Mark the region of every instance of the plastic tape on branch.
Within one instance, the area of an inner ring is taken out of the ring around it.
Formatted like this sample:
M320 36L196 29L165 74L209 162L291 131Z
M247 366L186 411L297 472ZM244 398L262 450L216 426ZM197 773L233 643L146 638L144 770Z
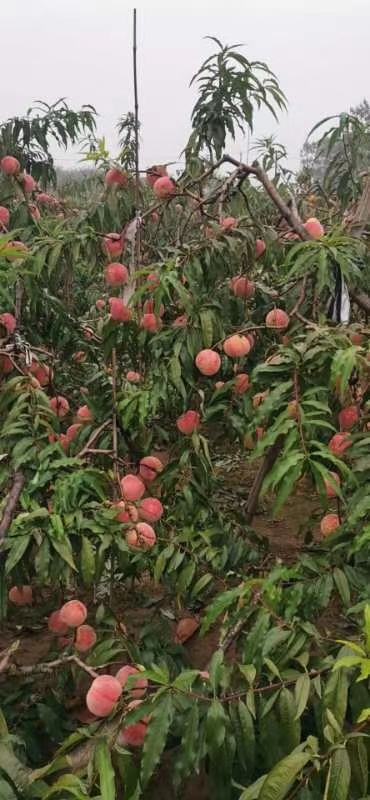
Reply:
M335 286L334 293L331 297L328 306L328 316L335 322L344 324L348 324L350 320L351 308L350 299L347 285L343 277L339 267L336 263L334 267L335 273Z

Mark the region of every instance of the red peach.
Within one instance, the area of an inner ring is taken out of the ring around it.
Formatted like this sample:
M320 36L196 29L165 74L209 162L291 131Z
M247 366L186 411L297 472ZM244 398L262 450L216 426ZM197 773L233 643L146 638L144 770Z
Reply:
M95 304L97 309L97 310L101 311L105 309L106 301L103 299L98 299Z
M144 696L145 693L148 686L148 679L140 677L140 670L131 665L126 665L119 669L115 676L124 690L130 678L130 686L126 688L129 691L133 698L138 699ZM135 678L131 677L135 675Z
M140 323L140 327L144 329L151 333L155 333L161 330L162 326L162 322L160 318L156 317L156 315L152 313L145 313L142 317Z
M148 169L146 173L146 178L147 182L152 188L158 179L158 178L162 177L167 176L167 170L166 166L162 165L154 165Z
M78 627L84 623L87 617L87 609L85 605L81 601L77 600L71 600L66 603L61 607L60 612L60 620L64 623L70 627Z
M70 408L68 400L62 396L57 396L50 399L50 406L53 412L60 418L64 418L69 412Z
M4 206L0 206L0 224L6 228L10 227L9 226L10 218L10 214L9 210L5 207Z
M9 591L8 595L9 601L18 606L31 605L33 601L33 596L32 587L28 585L24 585L22 586L13 586Z
M20 170L20 162L15 157L11 156L6 156L1 159L0 163L0 167L3 173L8 176L13 176L19 174Z
M110 317L112 321L125 323L131 321L132 317L132 313L131 309L127 306L121 298L113 297L109 299L110 313Z
M266 316L265 321L266 327L278 330L285 330L288 328L290 320L288 314L281 309L277 308L270 311Z
M121 234L111 233L104 237L102 246L104 251L109 258L119 258L122 254L125 248L125 243Z
M247 392L250 386L250 382L248 374L244 373L240 373L235 377L234 391L236 394L241 395Z
M84 406L79 407L76 413L76 417L79 423L90 423L94 420L93 414L89 407L86 405L82 405Z
M164 511L162 503L156 498L149 497L143 499L140 504L139 509L139 515L141 519L145 521L150 523L154 523L160 520L163 515Z
M76 636L74 644L77 651L83 653L88 652L95 645L97 640L97 636L95 631L93 627L87 624L83 624L77 628L76 632Z
M331 534L340 526L340 522L339 518L337 514L328 514L323 517L320 523L320 531L323 537L325 538Z
M17 324L15 317L10 312L6 312L0 315L0 323L6 330L8 335L13 334L16 328Z
M34 178L30 175L26 173L24 173L21 177L24 192L27 194L31 194L37 188L37 184Z
M52 196L47 193L43 192L41 192L37 194L37 198L36 198L39 205L52 207L56 205L57 203L56 199Z
M140 477L133 474L128 474L120 481L121 489L124 499L133 502L140 500L143 496L146 489L145 485Z
M89 711L97 717L108 717L114 709L121 695L122 691L121 685L115 677L108 675L101 675L94 679L86 696L86 704Z
M120 732L117 740L120 745L124 747L130 746L131 747L142 747L144 743L147 731L147 724L141 721L134 724L124 727Z
M135 505L126 502L122 500L114 503L113 507L117 509L118 512L116 518L118 522L125 523L137 522L139 519L139 513Z
M79 423L74 423L68 427L66 431L66 435L70 443L72 443L78 437L79 433L83 426Z
M150 549L156 544L156 535L154 530L147 522L138 522L134 529L129 530L126 535L126 540L131 548L141 550L139 549L146 550Z
M40 363L34 360L31 365L30 370L31 374L37 379L42 387L43 387L49 384L53 378L53 372L51 368L45 364Z
M238 224L238 220L231 216L230 217L226 217L221 220L221 227L224 232L227 233L237 228Z
M67 624L62 621L60 615L60 610L55 610L57 611L52 612L48 618L48 629L53 633L58 636L65 636L68 632L69 628Z
M106 172L105 177L105 185L108 187L117 186L121 188L126 188L128 184L128 175L124 172L117 168L111 168Z
M323 237L325 232L323 226L317 218L314 217L309 219L304 223L304 227L307 233L314 239L318 239Z
M261 239L257 239L256 241L255 248L255 254L257 259L259 258L265 253L266 249L266 245L265 241Z
M338 418L341 430L347 431L351 429L358 423L359 419L359 412L356 406L352 405L341 410L338 416Z
M194 431L198 430L200 423L200 414L196 411L192 410L188 410L178 418L176 424L178 429L182 434L187 435L192 435Z
M232 358L239 358L247 355L250 351L250 343L247 337L242 335L236 334L224 340L223 349L226 355Z
M155 480L158 474L163 471L163 465L159 458L155 456L147 456L140 459L139 470L140 476L147 482L151 482Z
M334 472L330 471L331 480L327 479L324 480L326 494L328 498L332 498L336 497L338 493L335 487L335 483L339 490L340 487L340 477Z
M349 432L344 432L342 433L338 433L333 436L329 442L328 445L329 450L336 456L341 457L346 451L346 450L352 446L352 441Z
M180 315L173 321L172 326L174 328L186 328L188 324L188 319L187 315Z
M197 354L195 361L196 366L201 373L206 376L212 376L216 374L219 370L221 366L221 359L218 353L210 349L204 349Z
M157 178L153 185L153 189L154 193L158 199L167 199L176 194L176 186L172 179L167 176L162 176L164 177Z
M129 279L129 274L128 270L126 266L120 263L113 262L107 266L105 272L105 279L106 283L110 286L121 286L127 283Z
M231 282L231 287L233 292L236 297L243 298L247 299L253 297L255 293L255 284L246 277L241 276L234 278Z
M126 379L131 383L138 384L141 380L141 376L138 372L130 370L131 371L128 371L126 375Z

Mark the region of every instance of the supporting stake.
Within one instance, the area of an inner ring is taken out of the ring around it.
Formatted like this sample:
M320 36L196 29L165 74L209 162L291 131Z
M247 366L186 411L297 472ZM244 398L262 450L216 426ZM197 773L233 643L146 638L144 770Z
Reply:
M134 261L134 272L139 268L141 259L141 234L140 227L141 223L140 200L140 181L139 158L139 112L138 91L137 68L137 9L134 7L133 14L133 70L134 92L134 106L135 128L135 209L137 224L135 234Z

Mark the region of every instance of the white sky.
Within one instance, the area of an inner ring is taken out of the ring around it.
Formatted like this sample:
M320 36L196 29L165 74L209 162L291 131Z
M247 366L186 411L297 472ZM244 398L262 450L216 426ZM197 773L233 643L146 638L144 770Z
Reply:
M288 114L283 113L278 127L273 118L262 112L257 116L254 137L260 137L274 133L288 148L291 167L298 166L300 148L311 126L324 116L346 110L370 95L370 0L242 0L238 1L200 0L177 1L137 0L139 35L139 87L140 117L142 124L141 165L177 160L190 132L190 114L195 95L188 87L191 77L215 46L203 36L214 35L229 44L243 42L248 58L264 60L276 74L289 102ZM0 119L25 112L34 99L42 99L51 102L64 95L72 108L91 102L99 112L99 132L105 134L113 156L116 139L114 127L118 117L133 107L132 60L132 3L123 0L0 0L1 63ZM78 162L78 155L58 153L57 163L66 167ZM246 157L246 142L239 142L229 150Z

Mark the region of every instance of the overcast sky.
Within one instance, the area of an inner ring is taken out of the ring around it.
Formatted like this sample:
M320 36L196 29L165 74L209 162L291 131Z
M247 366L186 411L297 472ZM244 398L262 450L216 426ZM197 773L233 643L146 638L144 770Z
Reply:
M213 35L230 44L242 41L247 57L265 61L278 77L289 103L288 112L281 114L279 127L266 113L257 114L254 137L262 137L274 133L288 148L291 167L297 166L301 147L310 127L322 117L340 112L370 96L370 4L369 0L247 0L221 2L217 0L167 0L138 0L140 118L142 123L141 166L178 159L190 131L190 113L196 94L188 88L191 77L215 46L203 36ZM0 119L24 113L34 99L52 102L63 95L75 109L84 103L92 103L99 113L99 132L105 134L113 156L116 142L115 123L120 115L133 108L132 59L132 4L124 0L0 0L1 63ZM68 167L79 160L73 154L58 153L58 164ZM247 142L238 142L230 149L237 155L247 156Z

